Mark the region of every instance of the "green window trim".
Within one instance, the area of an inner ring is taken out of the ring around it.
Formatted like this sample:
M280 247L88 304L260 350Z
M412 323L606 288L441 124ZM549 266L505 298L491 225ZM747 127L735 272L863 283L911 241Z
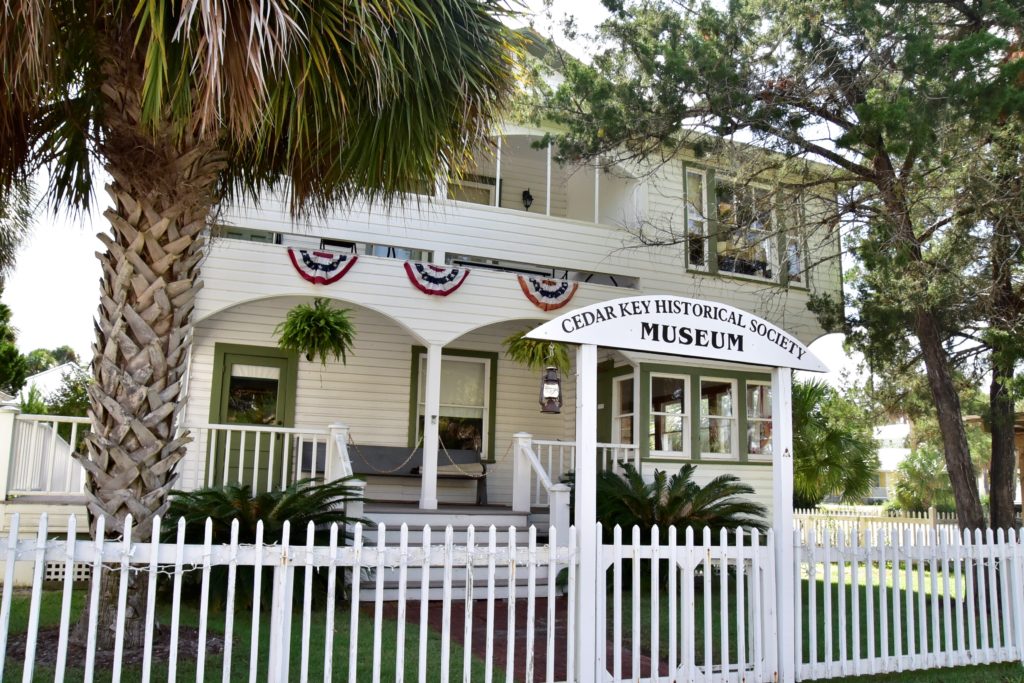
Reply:
M284 427L293 427L295 423L296 386L297 382L298 358L297 352L283 350L277 347L269 347L219 343L214 344L214 363L210 397L209 422L215 424L221 417L221 397L224 386L224 373L228 356L247 356L259 359L285 360L284 374L280 385L285 393L285 411L281 421Z
M487 418L488 422L487 447L487 456L483 461L489 463L496 462L495 446L496 440L496 420L498 353L492 352L442 348L442 361L444 356L483 359L488 361L489 370ZM420 363L420 356L427 352L426 347L415 345L411 347L411 358L408 430L407 443L410 448L416 448L418 389Z
M598 363L597 392L598 412L599 416L598 423L598 442L607 443L611 441L612 421L615 412L613 404L613 398L614 394L613 387L615 380L621 377L634 374L634 368L630 365L615 366L613 359Z
M776 252L779 256L779 263L775 265L777 272L771 279L719 271L719 258L717 245L720 226L717 201L715 201L717 184L719 179L715 169L706 165L684 161L682 165L683 195L683 216L684 234L688 235L689 225L687 194L688 171L692 170L704 174L704 199L707 210L706 223L706 267L691 266L689 262L688 240L683 242L687 249L684 255L685 270L689 273L704 275L712 275L723 279L773 285L805 291L811 290L810 282L812 273L808 263L809 254L806 230L801 226L798 235L803 263L803 281L798 283L789 282L787 265L781 258L785 255L788 227L780 224L781 219L777 210L773 205L773 220L775 232ZM804 209L802 198L799 205L802 214Z
M740 371L715 368L642 363L639 376L641 401L636 414L640 425L641 437L638 443L641 461L656 463L682 463L686 462L718 464L771 466L772 459L751 459L747 451L746 439L747 429L746 400L746 382L771 382L771 375L767 373ZM689 412L690 450L688 457L651 457L649 427L651 418L650 397L652 374L664 374L688 377L690 400ZM702 458L700 444L700 381L701 377L727 379L736 381L736 415L738 440L736 457Z

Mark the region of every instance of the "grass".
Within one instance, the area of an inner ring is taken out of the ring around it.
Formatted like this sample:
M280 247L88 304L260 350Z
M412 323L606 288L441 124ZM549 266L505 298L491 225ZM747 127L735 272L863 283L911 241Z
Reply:
M248 680L251 639L251 613L238 609L235 615L233 650L230 664L232 680ZM340 604L335 614L333 679L348 679L349 609L347 604ZM311 621L309 675L311 680L324 680L324 645L326 638L325 610L313 610ZM374 616L360 613L356 680L370 680L373 669ZM397 621L385 618L382 622L380 670L381 680L396 680ZM406 624L404 677L416 681L418 670L419 628L414 625ZM28 629L29 593L17 591L12 602L10 633L23 633ZM441 681L441 635L429 630L427 641L427 681ZM60 625L60 591L44 591L40 611L41 628ZM258 654L259 680L266 680L270 641L270 620L265 613L261 619ZM296 609L292 624L290 678L298 679L301 651L301 609ZM464 650L453 640L450 650L449 681L462 680ZM224 663L222 654L207 655L204 680L221 681ZM198 605L182 604L181 625L197 627L199 619ZM24 663L7 659L3 681L21 681ZM210 634L224 634L225 612L212 610L208 621ZM181 680L196 680L196 662L178 661L177 678ZM141 665L124 665L121 680L128 682L141 680ZM152 670L152 681L168 680L167 661L155 661ZM33 680L54 680L54 667L36 665ZM73 594L73 622L85 603L85 592L77 589ZM84 679L83 665L72 667L70 661L65 681L79 681ZM474 657L471 662L472 680L484 680L484 664ZM170 606L158 606L158 622L170 625ZM112 673L97 666L95 681L109 681ZM501 666L496 664L495 681L502 681L503 661Z
M818 681L833 683L1024 683L1024 667L1019 663L997 664L906 672L878 675L824 679Z
M895 654L896 637L900 637L900 650L906 654L911 636L920 650L920 627L922 616L926 625L924 642L931 648L932 630L932 602L930 581L926 581L919 595L916 573L912 578L910 591L906 591L906 575L901 571L898 580L902 589L900 599L901 629L895 629L892 593L888 593L887 615L889 654ZM888 675L829 679L861 683L889 681L955 682L976 681L987 683L1024 683L1024 669L1019 662L899 673ZM714 574L711 583L710 621L705 625L705 603L702 580L698 577L694 592L693 623L696 644L694 662L703 667L709 647L712 664L720 664L725 640L721 620L722 583L719 574ZM840 614L840 585L836 574L827 582L822 578L815 582L816 662L824 661L826 648L824 599L826 586L831 593L832 659L839 660L841 655ZM639 593L640 612L639 635L641 653L649 653L654 629L651 608L652 599L649 581L642 581ZM736 612L737 585L734 575L728 575L725 594L729 604L727 627L730 663L738 664ZM658 594L660 608L658 621L659 655L665 659L668 651L669 616L668 611L669 597L663 572ZM866 574L862 569L856 591L859 604L860 629L859 656L865 659L868 649ZM622 648L629 653L634 641L632 612L633 592L624 588L622 599ZM802 580L803 606L802 622L804 631L802 654L804 663L810 661L811 641L806 635L810 620L808 595L812 584L806 579ZM853 589L846 585L844 598L846 613L846 655L852 659ZM614 598L609 574L606 624L609 640L613 633ZM943 600L940 585L938 618L940 646L944 638L945 622L941 607ZM911 610L914 616L914 631L912 637L908 632L906 594L911 597ZM881 654L881 628L877 618L874 631L876 657ZM876 615L880 608L876 574L874 598ZM951 623L953 643L957 643L957 627ZM749 606L750 588L748 583L743 599ZM887 571L887 586L891 589L893 576ZM677 607L681 619L683 601L680 596ZM979 640L981 631L979 614L976 623ZM747 641L748 661L751 644L748 630ZM1006 632L1005 637L1012 639L1012 633ZM924 597L923 609L918 597ZM969 626L965 625L965 631L969 637Z

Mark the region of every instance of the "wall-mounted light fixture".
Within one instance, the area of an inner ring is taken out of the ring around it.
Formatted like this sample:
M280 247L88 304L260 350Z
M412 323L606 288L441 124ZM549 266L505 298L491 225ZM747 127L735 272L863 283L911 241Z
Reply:
M542 378L540 397L541 413L548 413L559 414L562 404L561 381L557 367L547 367Z
M534 198L530 192L529 188L524 190L522 194L522 199L524 208L528 211L532 205Z

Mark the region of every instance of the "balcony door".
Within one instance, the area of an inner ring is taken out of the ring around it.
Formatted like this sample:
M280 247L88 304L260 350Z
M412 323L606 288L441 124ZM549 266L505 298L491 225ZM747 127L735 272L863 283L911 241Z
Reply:
M245 429L249 427L294 427L296 359L294 355L272 348L217 345L215 356L215 377L211 406L211 423L229 426L218 431L210 441L207 452L214 486L225 482L249 484L255 492L280 488L286 460L293 457L294 447L284 435ZM295 463L287 463L290 471Z

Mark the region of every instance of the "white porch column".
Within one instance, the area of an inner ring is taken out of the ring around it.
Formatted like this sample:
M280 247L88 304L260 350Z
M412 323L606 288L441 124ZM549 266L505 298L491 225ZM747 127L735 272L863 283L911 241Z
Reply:
M497 138L496 147L496 162L495 185L494 207L500 207L501 203L501 177L502 155L502 138L499 134Z
M12 467L15 418L21 411L17 403L0 403L0 500L6 500L10 483L9 479Z
M439 447L439 411L441 384L442 345L432 344L427 349L425 380L425 396L423 442L423 462L421 470L421 487L420 508L430 510L437 509L437 463Z
M546 198L545 215L550 216L551 214L551 201L552 179L552 144L550 141L546 150Z
M796 648L801 641L802 634L794 634L795 624L795 605L793 597L800 588L795 584L793 514L793 468L792 399L791 392L792 370L787 368L774 368L772 372L773 476L773 527L775 540L778 652L779 682L792 683L795 679Z
M577 352L576 423L576 445L575 479L576 485L575 517L578 540L579 566L577 574L577 680L581 682L599 681L598 672L603 672L605 655L598 619L597 600L598 596L597 546L600 541L596 532L597 429L597 347L592 344L581 344Z

